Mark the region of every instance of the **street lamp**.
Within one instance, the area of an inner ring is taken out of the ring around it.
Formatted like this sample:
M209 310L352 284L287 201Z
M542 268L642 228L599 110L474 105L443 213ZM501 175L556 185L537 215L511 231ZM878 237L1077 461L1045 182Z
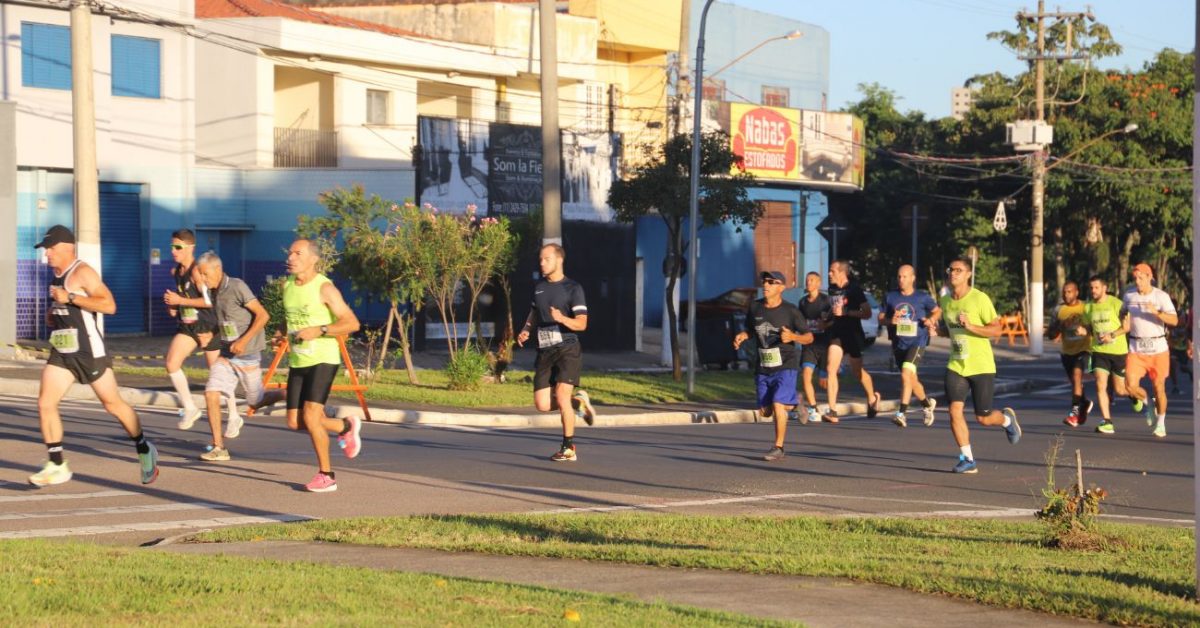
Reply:
M689 232L688 265L689 272L688 289L688 330L687 375L686 392L690 395L694 393L696 330L695 322L696 304L697 250L699 175L701 151L701 111L703 95L703 70L706 24L708 12L714 0L706 0L702 12L698 34L695 61L694 98L692 114L693 120L691 163L689 177ZM712 74L715 76L771 41L797 39L804 34L798 30L784 35L768 38L741 55Z
M1045 166L1047 152L1043 149L1034 154L1033 189L1033 222L1031 232L1031 247L1030 272L1031 276L1029 318L1030 332L1030 353L1035 356L1040 356L1043 351L1043 339L1042 335L1043 317L1044 287L1043 277L1044 203L1045 179L1046 173L1093 145L1113 135L1134 133L1138 128L1137 123L1130 123L1121 128L1110 130L1077 147L1050 166Z

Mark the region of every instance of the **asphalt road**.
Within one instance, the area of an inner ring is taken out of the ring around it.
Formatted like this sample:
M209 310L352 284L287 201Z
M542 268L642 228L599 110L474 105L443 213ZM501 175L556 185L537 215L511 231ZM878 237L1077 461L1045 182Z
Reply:
M1039 506L1046 479L1045 453L1061 437L1060 486L1073 480L1075 449L1083 452L1085 483L1105 487L1111 494L1106 513L1116 520L1190 526L1194 516L1192 410L1186 395L1172 397L1167 438L1157 440L1123 400L1117 407L1117 435L1101 437L1088 426L1074 430L1061 425L1069 394L1052 387L1041 392L1011 394L1001 401L1018 409L1025 434L1019 445L1009 446L1001 429L972 428L972 441L981 472L970 477L949 473L957 454L942 408L932 429L921 426L915 412L907 429L897 428L885 418L848 417L839 426L791 424L787 459L773 464L758 460L773 438L770 424L704 425L579 429L579 462L550 463L559 438L553 430L458 428L371 424L364 426L364 452L353 462L333 453L340 491L313 495L300 489L316 470L307 435L287 431L279 418L254 419L230 445L233 461L209 464L195 458L208 440L203 422L186 433L175 428L175 414L152 408L139 409L148 434L162 452L162 475L152 486L139 485L133 447L115 422L94 403L65 402L67 457L76 476L65 485L37 490L25 481L44 459L33 398L0 397L0 538L85 537L111 543L138 543L205 528L261 521L424 513L537 512L570 509L617 511L637 507L666 511L718 514L938 515L1025 518ZM1053 382L1062 372L1031 363L1005 370Z

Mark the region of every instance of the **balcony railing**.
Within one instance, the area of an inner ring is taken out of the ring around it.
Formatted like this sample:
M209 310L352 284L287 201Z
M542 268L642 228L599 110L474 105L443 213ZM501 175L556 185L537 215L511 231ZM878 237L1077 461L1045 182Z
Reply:
M274 132L274 166L281 168L305 168L338 167L337 151L337 133L332 131L275 127Z

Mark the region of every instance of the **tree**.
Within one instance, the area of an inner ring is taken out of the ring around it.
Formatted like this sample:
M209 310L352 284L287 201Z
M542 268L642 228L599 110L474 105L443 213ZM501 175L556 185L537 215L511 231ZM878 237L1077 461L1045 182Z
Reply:
M681 261L686 250L683 227L690 213L690 180L692 145L691 135L679 134L671 137L663 146L646 148L646 158L626 179L614 182L607 201L614 210L618 221L630 223L656 212L664 222L667 230L667 259L665 266L668 272L666 294L674 379L679 382L682 377L675 308L671 298L681 274ZM741 159L732 152L728 135L720 130L702 134L699 187L699 228L727 222L753 227L762 216L763 207L749 198L747 188L754 184L754 177L748 173L735 171Z

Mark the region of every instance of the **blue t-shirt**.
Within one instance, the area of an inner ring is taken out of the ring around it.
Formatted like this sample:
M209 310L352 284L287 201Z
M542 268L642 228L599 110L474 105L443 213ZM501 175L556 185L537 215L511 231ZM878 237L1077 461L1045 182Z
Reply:
M920 347L927 346L929 342L929 333L924 322L938 306L935 300L926 292L916 289L912 294L904 295L897 291L891 291L886 295L884 316L893 342L893 346L900 349L906 349L916 346ZM899 313L898 324L893 325L892 320L895 313Z

